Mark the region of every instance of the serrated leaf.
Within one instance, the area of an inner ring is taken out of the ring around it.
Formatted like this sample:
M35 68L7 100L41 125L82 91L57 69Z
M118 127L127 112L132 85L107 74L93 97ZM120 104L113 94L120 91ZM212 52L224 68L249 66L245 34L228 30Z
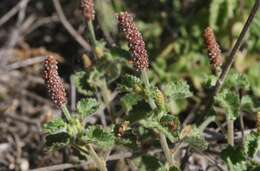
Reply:
M190 147L196 150L201 151L206 150L208 148L208 144L207 142L202 135L200 129L193 125L194 126L187 125L189 126L184 127L184 129L182 131L180 136L184 142L188 143Z
M241 100L241 110L249 112L253 112L254 110L254 103L251 97L247 95L248 96L243 96Z
M177 139L177 137L171 133L168 129L169 128L164 127L158 122L152 119L148 119L144 120L141 120L140 123L144 126L142 127L153 129L157 132L162 133L172 142L176 141Z
M153 156L150 156L146 155L142 157L142 161L145 166L146 170L149 171L147 170L158 171L162 171L161 168L163 165L158 159Z
M88 86L87 87L87 82L88 76L86 72L82 71L78 72L76 72L76 73L72 75L72 80L78 92L86 96L89 96L93 94L91 91L87 90Z
M221 5L223 4L224 0L212 0L210 6L209 21L209 25L214 29L216 29L216 26L219 15Z
M127 94L120 99L122 100L120 100L123 107L126 112L128 112L132 110L133 106L137 104L141 99L142 98L138 95L132 94L133 93L129 93Z
M132 87L136 84L141 86L143 83L141 79L133 75L130 75L128 74L124 76L123 81L124 81L123 84L129 87Z
M65 132L67 132L67 125L68 127L67 123L64 122L62 118L59 118L55 119L45 124L44 123L43 129L44 133L48 134L48 135L60 133Z
M246 138L245 142L244 147L245 154L249 157L254 158L256 155L257 151L259 151L260 149L260 138L259 134L255 132L251 132Z
M227 78L225 82L224 87L229 88L233 88L240 89L238 88L248 89L249 87L249 83L248 78L244 75L238 73L232 72L234 73L230 73Z
M112 132L109 132L97 126L90 126L86 131L85 135L83 139L85 140L89 143L91 143L95 145L99 148L103 149L107 149L112 148L115 142L115 138Z
M218 94L216 98L215 98L218 103L224 108L226 112L226 116L228 120L236 120L236 119L239 115L240 102L238 94L235 93L226 89L225 89L220 93Z
M162 89L164 93L168 98L175 99L175 100L178 99L182 99L192 96L192 93L191 93L189 85L184 81L175 81L173 82L162 86Z
M86 117L87 117L95 112L98 108L98 101L97 103L96 99L92 98L84 98L86 99L81 99L77 104L77 110L81 116Z
M228 170L231 171L247 171L246 161L242 161L239 163L234 163L236 164L232 163L232 162L229 157L227 160Z
M46 136L46 142L45 144L49 147L50 147L51 150L58 150L67 146L68 144L69 146L70 141L70 137L67 133L63 132L55 134L53 134Z
M180 171L180 169L176 168L178 167L173 166L171 167L170 167L169 171Z
M245 160L245 156L241 148L242 147L236 147L228 146L226 149L222 150L221 154L220 155L222 159L226 162L228 162L228 159L230 159L230 161L234 164L239 163Z

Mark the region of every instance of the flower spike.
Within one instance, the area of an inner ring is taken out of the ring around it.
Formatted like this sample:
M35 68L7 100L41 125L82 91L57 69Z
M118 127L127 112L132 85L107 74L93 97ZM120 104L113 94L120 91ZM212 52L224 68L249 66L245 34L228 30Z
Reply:
M44 63L43 78L47 87L51 100L59 107L60 107L67 102L66 94L63 82L60 77L58 73L58 69L57 62L53 56L49 56L45 59Z
M138 30L136 26L133 21L133 17L128 14L128 12L121 12L118 16L118 21L120 30L123 32L126 39L130 48L130 52L133 59L134 66L138 72L146 69L149 67L148 58L147 52L145 48L145 44L142 37L141 33Z
M82 13L88 23L88 21L93 21L95 17L94 5L93 0L81 0L80 3L80 8L82 12Z
M222 65L223 64L223 60L222 56L221 51L217 42L215 38L215 36L212 28L208 27L207 27L204 32L204 39L206 47L207 47L209 59L213 70L216 71L218 71Z

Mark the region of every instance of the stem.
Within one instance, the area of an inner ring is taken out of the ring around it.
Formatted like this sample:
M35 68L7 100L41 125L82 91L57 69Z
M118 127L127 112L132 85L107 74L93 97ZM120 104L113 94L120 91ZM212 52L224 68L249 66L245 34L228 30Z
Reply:
M148 78L147 71L145 70L144 69L141 73L141 77L144 82L146 88L149 89L150 87L149 79ZM148 102L151 108L154 109L157 107L153 99L149 97L148 98Z
M219 77L219 78L216 83L212 92L207 99L209 99L205 109L205 112L209 111L211 108L214 102L214 98L221 89L223 85L227 75L229 73L230 69L236 58L235 54L239 49L241 45L242 44L246 34L247 33L252 22L258 10L260 4L260 0L256 0L254 5L246 22L237 40L230 53Z
M97 166L100 170L101 171L107 171L106 165L105 161L98 156L93 147L91 144L88 144L89 150L86 149L76 144L72 144L73 147L84 154L87 157L89 154L95 162Z
M68 121L72 118L71 117L69 110L68 110L66 105L64 103L61 107L61 111L62 110L66 120Z
M106 162L98 156L93 147L91 144L88 145L89 149L89 153L93 159L96 163L98 167L100 170L101 171L107 171L106 164Z
M169 148L165 135L161 133L159 133L160 137L160 143L163 150L165 156L167 160L171 167L172 166L174 165L173 157ZM141 75L141 77L144 82L146 88L149 89L150 87L149 78L148 80L147 70L142 70ZM148 97L148 102L150 106L152 109L156 109L157 106L156 105L153 99L154 98Z
M108 89L106 80L104 79L103 78L100 82L99 86L101 91L101 94L103 98L105 105L107 108L108 112L111 116L112 121L114 120L114 116L113 116L110 104L110 98L111 94L109 89Z
M200 131L203 132L210 123L216 120L216 116L211 116L207 118L199 127Z
M91 43L94 47L95 49L97 45L97 43L96 38L93 25L92 21L88 21L87 24L90 34L90 39Z
M166 138L164 134L160 133L159 136L160 134L160 143L166 158L170 165L171 166L175 165L174 164L173 158L167 142Z
M234 121L232 120L228 120L228 125L227 136L228 144L232 146L234 146Z
M241 112L240 117L240 124L241 128L242 140L242 146L245 142L245 132L244 131L245 129L243 117L243 115Z

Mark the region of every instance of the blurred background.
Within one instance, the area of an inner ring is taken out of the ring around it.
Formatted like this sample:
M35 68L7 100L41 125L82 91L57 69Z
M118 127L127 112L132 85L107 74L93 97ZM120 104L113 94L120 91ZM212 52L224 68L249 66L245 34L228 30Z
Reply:
M60 113L50 101L47 94L41 77L42 61L46 55L55 55L60 63L60 72L66 83L67 88L71 93L73 89L70 79L71 74L83 67L81 55L85 53L89 53L90 49L86 35L86 25L79 9L79 0L0 0L0 7L0 141L0 170L25 170L52 165L68 161L68 156L64 155L65 151L50 153L44 146L44 137L41 131L42 124L47 122ZM188 81L193 91L199 96L203 94L202 83L206 75L210 73L209 63L202 36L204 29L210 25L214 30L225 58L239 35L253 5L255 0L95 0L96 17L94 23L97 39L102 40L107 48L118 47L123 47L127 45L123 40L117 30L116 13L127 10L135 17L135 22L143 35L149 55L152 70L155 74L153 79L162 81L177 78L183 78ZM252 86L251 97L256 105L260 105L260 33L260 14L258 13L237 56L234 67L239 73L245 73ZM250 115L246 118L246 123L249 129L254 121ZM176 107L176 112L182 112L187 104ZM75 110L72 104L70 110Z

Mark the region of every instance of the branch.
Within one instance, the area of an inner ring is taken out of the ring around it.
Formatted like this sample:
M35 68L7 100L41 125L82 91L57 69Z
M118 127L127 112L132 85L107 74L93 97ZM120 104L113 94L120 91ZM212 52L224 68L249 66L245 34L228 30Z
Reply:
M65 28L76 41L85 49L89 52L91 51L91 48L88 42L83 38L82 37L72 26L68 21L66 17L65 16L63 11L59 0L53 0L53 3L56 10L59 18L61 22Z

